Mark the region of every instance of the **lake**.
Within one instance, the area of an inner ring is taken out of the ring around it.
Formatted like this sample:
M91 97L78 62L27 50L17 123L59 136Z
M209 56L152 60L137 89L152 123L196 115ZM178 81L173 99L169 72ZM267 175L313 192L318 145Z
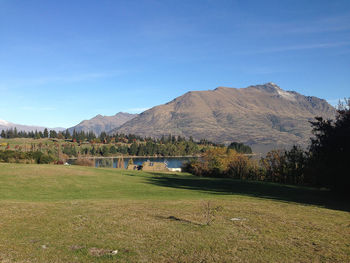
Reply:
M142 163L148 161L148 160L152 162L166 162L168 168L181 168L183 163L187 162L191 159L198 158L196 157L136 157L134 158L123 158L124 160L124 168L127 168L128 163L130 159L132 159L134 164L137 165L142 165ZM96 158L95 161L95 166L98 167L110 167L117 168L119 158Z

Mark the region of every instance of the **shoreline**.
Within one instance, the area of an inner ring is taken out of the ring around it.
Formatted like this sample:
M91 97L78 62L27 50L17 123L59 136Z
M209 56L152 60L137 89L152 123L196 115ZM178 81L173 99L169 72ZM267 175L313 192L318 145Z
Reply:
M104 156L87 156L79 157L82 159L116 159L139 158L198 158L201 156L194 156L190 155L192 156ZM76 157L71 157L68 159L73 160L79 159Z
M84 159L117 159L138 158L199 158L202 156L198 155L190 155L188 156L83 156L79 158ZM254 153L250 154L245 154L243 155L250 156L255 156L260 154ZM69 160L74 160L78 159L78 157L70 157Z

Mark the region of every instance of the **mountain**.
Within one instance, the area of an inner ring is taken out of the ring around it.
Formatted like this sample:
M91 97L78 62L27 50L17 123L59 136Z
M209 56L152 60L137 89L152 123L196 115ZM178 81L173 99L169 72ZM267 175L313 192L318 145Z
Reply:
M74 129L78 132L83 131L87 132L92 131L97 135L99 135L102 131L107 132L113 129L120 127L121 125L137 116L137 114L132 114L121 112L120 112L112 116L106 116L98 115L89 120L85 120L81 122L77 125L68 129L70 133L72 133Z
M64 128L59 127L53 128L49 128L40 126L33 126L18 124L12 123L4 120L0 120L0 131L3 130L13 129L16 127L17 130L20 131L26 131L26 132L38 130L36 131L44 131L45 128L46 128L49 130L62 131L66 129Z
M315 116L321 116L325 118L335 118L335 109L324 100L316 97L305 96L293 91L285 91L272 82L262 85L250 86L246 88L235 88L219 87L214 90L200 91L191 91L163 105L154 107L140 114L120 127L114 129L109 133L131 133L146 136L158 137L170 134L191 137L198 140L204 138L216 142L228 144L233 141L242 142L249 145L257 152L265 152L273 148L288 147L294 144L304 146L308 143L311 132L310 120L313 120Z

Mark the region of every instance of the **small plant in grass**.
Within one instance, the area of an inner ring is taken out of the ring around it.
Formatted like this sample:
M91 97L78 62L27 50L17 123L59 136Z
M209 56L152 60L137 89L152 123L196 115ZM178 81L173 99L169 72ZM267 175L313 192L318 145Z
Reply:
M204 225L209 225L214 222L214 221L216 217L217 213L223 210L223 207L221 206L216 206L210 201L204 201L202 204L202 214L204 221Z

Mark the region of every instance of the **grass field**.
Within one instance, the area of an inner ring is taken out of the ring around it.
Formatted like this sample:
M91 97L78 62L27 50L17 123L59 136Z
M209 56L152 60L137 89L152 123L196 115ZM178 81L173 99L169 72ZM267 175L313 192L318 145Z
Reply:
M265 183L243 182L225 179L210 179L183 175L137 172L132 171L72 166L0 164L0 262L350 262L350 220L349 205L336 199L327 191ZM206 224L208 220L207 212L212 213L210 226ZM109 252L119 250L115 256ZM219 208L215 214L213 208Z

